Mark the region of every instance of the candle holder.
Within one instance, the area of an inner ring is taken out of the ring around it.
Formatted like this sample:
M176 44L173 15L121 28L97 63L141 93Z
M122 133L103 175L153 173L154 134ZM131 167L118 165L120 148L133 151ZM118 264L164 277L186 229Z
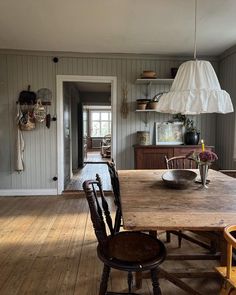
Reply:
M201 183L203 188L208 188L207 184L206 186L207 182L207 178L208 174L209 164L201 163L199 163L199 170L201 179Z
M199 170L200 174L201 181L196 181L201 183L203 188L208 188L207 183L211 182L208 180L207 179L209 167L212 163L218 159L217 155L214 152L210 151L206 151L203 146L204 151L202 151L199 153L197 153L193 151L189 153L186 157L187 158L194 160L198 165Z

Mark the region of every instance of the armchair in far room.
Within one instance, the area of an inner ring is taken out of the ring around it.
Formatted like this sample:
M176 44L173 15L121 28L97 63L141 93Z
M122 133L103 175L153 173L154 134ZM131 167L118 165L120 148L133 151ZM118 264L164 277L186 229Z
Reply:
M109 134L104 136L101 142L101 153L102 157L109 158L110 158L111 154L111 134Z

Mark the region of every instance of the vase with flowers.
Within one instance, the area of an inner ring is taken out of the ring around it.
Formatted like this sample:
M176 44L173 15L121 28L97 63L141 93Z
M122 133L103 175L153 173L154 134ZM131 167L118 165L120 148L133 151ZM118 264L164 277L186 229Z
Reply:
M199 153L194 152L190 152L187 156L189 158L196 161L197 162L200 174L202 186L205 188L208 188L206 184L207 180L208 170L211 164L217 160L218 160L218 157L214 152L210 151L206 151L204 147L204 143L202 143L202 151Z

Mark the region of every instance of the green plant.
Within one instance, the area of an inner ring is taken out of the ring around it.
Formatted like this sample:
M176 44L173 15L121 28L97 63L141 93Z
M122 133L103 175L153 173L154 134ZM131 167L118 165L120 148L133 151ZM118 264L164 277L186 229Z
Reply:
M185 131L188 132L196 132L198 133L199 131L195 125L194 126L194 121L188 118L187 118L185 122Z
M187 120L186 116L180 113L173 115L173 119L176 121L183 122L183 123L185 127L186 122L186 118Z
M195 125L194 122L195 121L191 119L186 117L187 116L180 113L177 114L173 115L173 119L176 121L183 122L183 123L185 127L185 132L196 132L198 133L199 131Z

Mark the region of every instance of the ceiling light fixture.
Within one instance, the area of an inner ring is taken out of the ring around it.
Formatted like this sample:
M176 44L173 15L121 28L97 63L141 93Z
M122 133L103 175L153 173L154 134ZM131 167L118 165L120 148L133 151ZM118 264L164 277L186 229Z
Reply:
M196 40L197 34L197 0L195 0L195 9L194 54L194 60L185 62L180 66L176 76L171 87L170 92L163 94L160 99L158 104L157 111L165 113L171 113L192 114L190 115L205 113L228 113L234 111L230 96L226 91L222 90L215 72L210 62L203 60L197 60L196 55L197 44Z

